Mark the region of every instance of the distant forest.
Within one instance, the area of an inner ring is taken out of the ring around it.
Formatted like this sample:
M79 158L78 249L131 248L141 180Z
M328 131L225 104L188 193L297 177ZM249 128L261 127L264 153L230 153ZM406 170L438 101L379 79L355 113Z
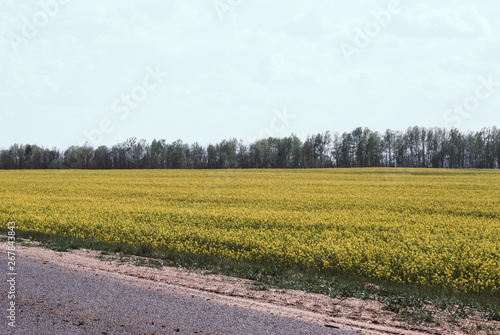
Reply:
M0 169L216 169L239 168L319 168L342 167L412 167L447 168L481 168L498 169L500 165L500 130L495 127L484 128L480 131L463 133L454 128L448 130L441 128L427 128L414 126L404 131L387 130L383 133L360 127L342 134L327 132L310 135L303 141L294 134L282 138L272 137L258 140L248 145L239 140L232 138L205 147L197 143L187 144L180 140L168 143L164 140L154 140L150 143L132 138L111 147L101 146L94 148L88 144L81 146L72 146L63 151L44 148L34 144L14 144L10 148L0 150Z

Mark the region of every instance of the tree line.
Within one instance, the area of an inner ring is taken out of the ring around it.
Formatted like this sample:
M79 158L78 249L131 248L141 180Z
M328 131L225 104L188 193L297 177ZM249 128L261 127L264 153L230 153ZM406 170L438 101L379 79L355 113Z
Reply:
M319 168L342 167L417 167L440 168L483 168L496 169L500 167L500 130L495 127L485 128L475 132L461 132L457 129L429 128L415 126L403 131L387 130L383 133L359 127L350 132L338 133L333 134L329 131L308 136L304 141L294 134L283 138L272 137L261 139L247 145L243 141L232 138L204 147L198 143L188 144L180 140L168 143L164 139L154 140L150 143L143 139L130 138L111 147L101 146L94 148L88 144L80 146L71 146L63 151L56 148L49 149L33 144L15 144L6 149L0 150L0 169L216 169L239 168Z

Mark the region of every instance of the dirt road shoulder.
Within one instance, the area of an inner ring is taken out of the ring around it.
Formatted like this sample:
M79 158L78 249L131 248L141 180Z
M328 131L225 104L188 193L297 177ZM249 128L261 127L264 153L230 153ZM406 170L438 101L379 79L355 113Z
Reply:
M52 264L69 269L84 271L90 275L96 275L110 279L125 282L133 286L172 293L181 296L195 297L218 304L243 308L259 312L286 317L331 328L347 331L358 331L364 334L454 334L466 333L444 322L434 327L412 326L397 320L395 313L383 310L380 302L356 299L333 299L328 296L292 290L280 290L276 289L260 290L256 289L255 283L249 280L211 274L201 271L190 271L176 267L159 266L161 261L153 262L149 259L133 256L126 256L119 254L105 254L92 250L74 250L67 252L59 252L40 247L36 242L26 241L17 245L18 257L40 261L44 264ZM7 250L6 243L1 241L0 246L1 250Z

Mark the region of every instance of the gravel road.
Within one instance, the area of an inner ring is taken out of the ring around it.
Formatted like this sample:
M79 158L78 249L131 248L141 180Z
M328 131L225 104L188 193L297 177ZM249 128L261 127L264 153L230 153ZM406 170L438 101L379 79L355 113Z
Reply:
M216 334L327 334L346 335L359 334L301 321L296 319L264 313L240 307L217 303L198 296L160 290L153 286L147 287L138 284L132 279L117 279L107 275L80 270L72 269L38 259L18 257L16 261L17 280L16 285L16 328L9 327L6 320L8 299L7 294L9 289L6 279L2 281L0 298L3 314L0 334L48 334L52 335L63 334ZM6 252L2 250L0 259L7 260Z

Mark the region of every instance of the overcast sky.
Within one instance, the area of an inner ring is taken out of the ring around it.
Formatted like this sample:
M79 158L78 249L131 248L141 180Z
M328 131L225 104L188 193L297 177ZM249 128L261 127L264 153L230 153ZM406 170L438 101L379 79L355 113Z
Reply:
M61 148L88 141L93 145L112 145L131 137L172 141L179 139L204 145L232 137L249 141L259 137L297 135L304 139L306 135L328 130L342 132L361 126L382 132L386 129L403 130L410 126L458 128L466 132L500 124L500 0L453 0L392 1L348 0L136 0L104 1L50 0L32 1L0 0L0 148L16 143L28 143Z

